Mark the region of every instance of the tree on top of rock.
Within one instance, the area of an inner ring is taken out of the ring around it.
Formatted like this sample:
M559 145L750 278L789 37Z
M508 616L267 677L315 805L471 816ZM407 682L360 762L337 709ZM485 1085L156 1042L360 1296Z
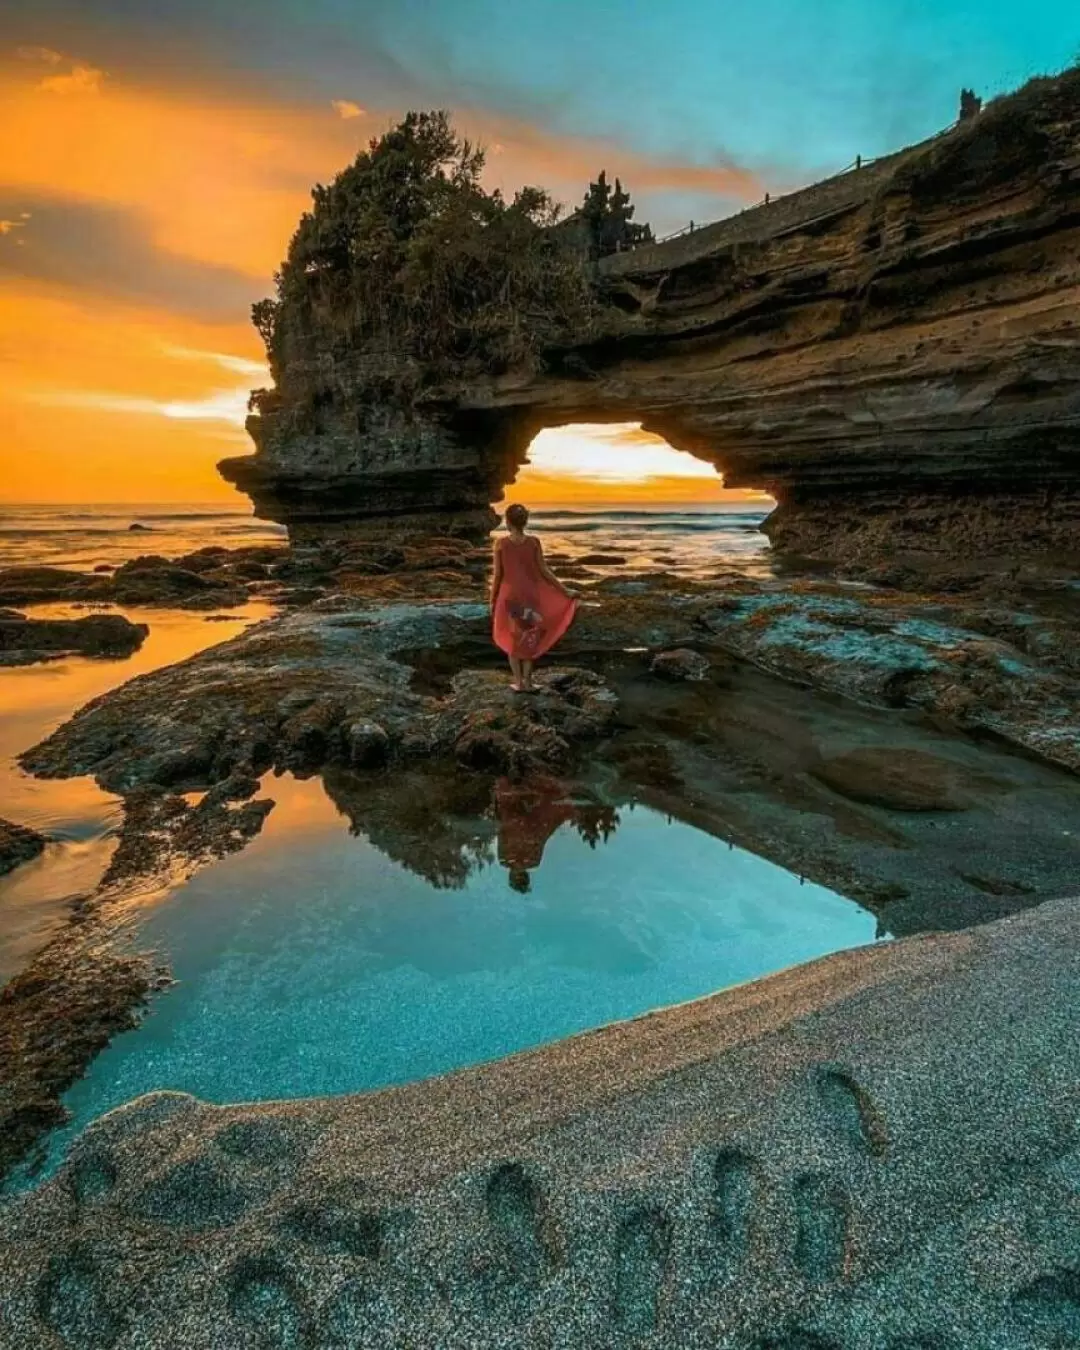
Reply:
M580 213L588 223L592 239L592 253L594 257L600 257L651 242L653 238L650 226L633 223L635 208L628 193L623 190L620 179L615 179L614 190L607 180L606 171L602 169L597 181L590 183Z
M414 112L370 145L329 184L313 188L311 210L302 217L276 280L276 295L255 305L252 317L266 344L271 369L280 391L292 372L308 386L309 401L317 408L322 373L347 356L358 385L365 382L408 396L406 387L537 362L544 348L589 324L593 304L586 277L550 235L560 209L543 189L525 186L510 200L481 186L484 150L456 134L446 111Z

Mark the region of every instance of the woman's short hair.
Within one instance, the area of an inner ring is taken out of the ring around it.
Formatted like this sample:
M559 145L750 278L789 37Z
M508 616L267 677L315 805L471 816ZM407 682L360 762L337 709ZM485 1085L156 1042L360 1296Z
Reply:
M510 528L520 530L524 529L529 519L529 511L524 505L516 503L510 505L505 511L505 521Z

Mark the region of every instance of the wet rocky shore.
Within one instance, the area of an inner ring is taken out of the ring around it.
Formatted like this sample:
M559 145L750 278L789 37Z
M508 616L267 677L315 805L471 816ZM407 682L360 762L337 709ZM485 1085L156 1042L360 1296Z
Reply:
M153 991L169 983L168 963L117 942L132 904L250 842L273 811L275 774L318 775L351 823L417 871L460 848L456 822L497 776L551 775L583 784L603 803L645 802L862 902L893 937L953 929L964 936L833 958L823 1004L796 973L715 1000L719 1026L740 998L764 1001L781 1037L817 1036L819 1005L831 1008L830 1058L858 1024L870 1038L864 982L898 1018L924 1017L929 961L947 1003L969 1017L972 962L1006 962L995 983L1005 1019L1010 952L1023 967L1027 1000L1046 993L1046 1023L1028 1006L1031 1037L1049 1048L1056 999L1076 970L1042 958L1074 921L1080 846L1080 592L1070 567L904 568L848 575L790 564L768 581L725 569L689 575L622 571L606 558L555 557L582 595L578 619L531 700L514 699L487 633L488 550L450 536L399 541L350 539L135 560L107 576L27 567L0 573L0 601L28 618L46 606L169 605L214 614L257 597L279 607L275 618L99 696L21 757L24 769L45 779L89 775L125 803L118 845L101 883L0 995L0 1167L23 1163L64 1115L60 1097L116 1032L137 1024ZM120 1155L89 1143L56 1182L1 1215L0 1264L12 1345L39 1344L43 1325L64 1344L166 1344L102 1289L109 1253L86 1245L142 1148L192 1178L191 1196L262 1193L263 1166L290 1187L326 1107L288 1107L273 1163L258 1162L264 1131L278 1139L279 1115L253 1109L228 1116L239 1144L220 1168L200 1141L189 1159L163 1122L187 1117L209 1141L209 1109L169 1100L132 1108ZM564 1236L547 1237L547 1199L530 1166L508 1163L510 1135L464 1169L450 1130L441 1164L454 1195L495 1184L492 1249L453 1258L491 1269L464 1298L523 1307L548 1327L576 1264ZM669 1315L671 1254L684 1239L665 1187L627 1153L625 1178L627 1235L612 1270L629 1261L654 1292L624 1307L610 1344L691 1345L687 1311ZM284 1274L258 1241L236 1235L235 1344L336 1344L299 1335L354 1256L351 1236L327 1267ZM752 1295L761 1346L884 1346L857 1328L864 1256L831 1256L798 1310L766 1282ZM933 1101L952 1101L950 1083L972 1079L981 1045L1015 1092L1024 1056L997 1045L1004 1031L960 1024L951 1070L930 1073ZM731 1176L716 1161L715 1234L733 1236L756 1173L735 1144ZM1046 1239L1019 1306L1053 1319L1074 1316ZM895 1112L911 1184L918 1190L918 1149L944 1125L897 1088ZM804 1250L833 1247L849 1212L818 1179ZM418 1335L452 1315L419 1299L380 1315ZM236 1309L259 1307L263 1289L297 1337L271 1341ZM239 1227L248 1202L194 1225L209 1234L196 1265ZM908 1068L879 1046L866 1052L881 1082L916 1071L917 1045L907 1041ZM645 1048L674 1014L655 1014L609 1034ZM10 1256L16 1233L41 1254L42 1273L18 1275ZM374 1219L363 1271L380 1270L391 1230ZM932 1202L918 1192L939 1225L968 1223L947 1193ZM605 1064L613 1102L631 1101L628 1068ZM930 1242L911 1191L893 1217ZM861 1096L834 1093L840 1120L860 1120ZM1045 1164L1032 1160L1016 1186L1039 1195ZM431 1103L467 1089L436 1084L406 1090ZM942 1345L1053 1345L1053 1340L960 1339ZM1047 1158L1068 1154L1056 1103ZM486 1344L535 1344L507 1326ZM388 1322L375 1320L365 1344L388 1345ZM516 1092L514 1060L497 1069L503 1091ZM763 1112L747 1078L740 1090L747 1111ZM955 1166L971 1169L982 1153L961 1149ZM849 1331L778 1331L805 1322ZM545 1065L579 1053L553 1046ZM592 1344L551 1333L545 1344ZM727 1075L725 1051L706 1073ZM640 1129L659 1129L644 1106ZM1046 1073L1063 1072L1048 1050Z

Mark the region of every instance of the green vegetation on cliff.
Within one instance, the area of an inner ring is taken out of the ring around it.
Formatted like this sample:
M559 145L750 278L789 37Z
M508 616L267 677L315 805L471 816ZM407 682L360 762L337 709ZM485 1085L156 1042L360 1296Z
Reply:
M371 145L328 186L315 186L312 209L302 217L276 281L276 297L255 304L252 317L264 340L278 391L256 391L252 406L261 409L283 400L315 406L340 394L343 376L351 387L384 398L407 399L425 385L513 367L537 368L544 350L587 332L596 306L584 260L551 230L560 212L544 189L525 186L510 201L481 187L484 151L456 134L446 112L413 113ZM633 208L618 184L619 227L624 235Z
M606 171L601 170L597 182L591 182L578 213L589 231L592 255L597 258L655 242L651 227L647 224L638 224L633 221L635 210L628 193L623 189L620 179L616 176L614 190L607 181Z

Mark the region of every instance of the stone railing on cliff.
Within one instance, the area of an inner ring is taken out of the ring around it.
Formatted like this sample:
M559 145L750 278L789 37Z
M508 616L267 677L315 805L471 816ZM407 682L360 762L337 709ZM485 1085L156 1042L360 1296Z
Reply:
M722 470L728 485L765 489L780 503L766 527L776 545L839 558L908 549L973 555L1080 549L1080 69L1035 82L937 139L682 238L605 260L599 270L600 320L578 341L545 353L544 368L444 381L407 404L370 404L352 379L353 353L331 373L335 395L301 431L285 405L249 422L258 453L222 463L222 473L253 496L258 513L288 522L338 520L390 529L482 530L538 430L573 421L636 421Z

